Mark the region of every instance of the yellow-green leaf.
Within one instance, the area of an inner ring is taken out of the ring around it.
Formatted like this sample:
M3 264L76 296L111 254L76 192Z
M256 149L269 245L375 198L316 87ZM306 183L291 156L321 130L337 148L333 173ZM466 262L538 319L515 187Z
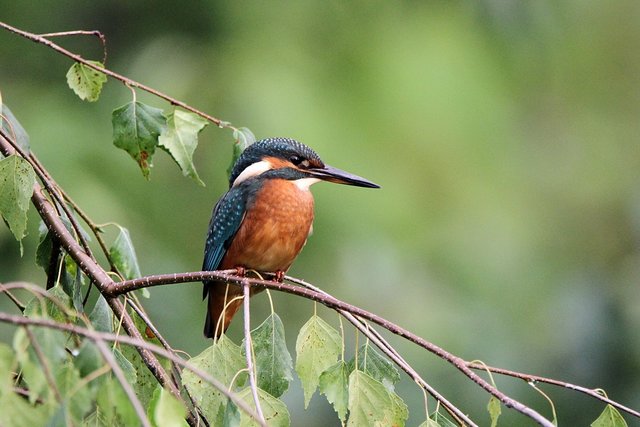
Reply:
M361 426L365 425L378 426L403 426L408 416L408 410L402 399L394 393L389 391L382 383L376 380L364 372L356 369L349 375L349 418L346 426Z
M487 405L487 409L489 413L491 421L491 427L497 427L498 419L501 414L501 405L499 400L495 396L491 396L491 397Z
M67 82L70 88L83 100L93 102L98 100L103 85L107 80L107 76L101 72L91 68L84 64L77 62L71 66L71 67L67 73ZM95 61L87 61L94 65L104 68L104 66L101 62Z
M163 427L179 427L188 426L185 417L187 412L185 407L177 398L160 386L155 390L148 409L147 414L150 420L154 426Z
M305 405L306 408L313 394L318 386L320 375L328 368L335 364L340 354L341 348L341 337L338 331L319 317L317 315L313 315L300 330L296 344L296 350L297 356L295 369L298 374L303 386Z
M222 335L217 342L198 355L189 360L189 364L206 372L233 390L244 385L247 377L246 373L238 374L241 370L246 369L246 362L241 353L240 347L233 343L226 335ZM225 404L227 400L217 389L186 368L182 373L182 381L196 403L202 410L206 418L210 420L215 420L221 405Z
M286 405L280 400L261 389L258 389L258 398L265 420L269 427L288 427L290 424L290 416ZM238 393L238 397L244 401L251 408L255 411L256 408L250 388L248 387ZM241 418L240 427L250 427L259 426L259 424L247 414L241 411Z
M591 423L591 427L628 427L626 422L620 413L616 408L609 404L608 404L600 415L596 420Z
M344 423L346 420L348 401L348 383L349 373L347 364L343 361L339 361L321 374L319 380L319 388L321 393L325 395L328 401L332 404L340 419Z
M192 113L179 110L174 110L167 118L167 126L163 132L159 137L158 141L161 148L165 149L175 161L182 171L184 176L188 176L195 180L198 184L204 186L204 183L198 175L193 162L193 155L198 143L198 134L208 123L208 121Z

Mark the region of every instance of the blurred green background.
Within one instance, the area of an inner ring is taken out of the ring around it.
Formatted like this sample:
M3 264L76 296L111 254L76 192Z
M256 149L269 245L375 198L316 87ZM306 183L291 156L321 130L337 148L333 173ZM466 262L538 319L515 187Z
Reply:
M640 69L640 3L634 0L423 2L372 1L234 2L91 2L4 2L0 20L35 33L98 28L107 36L109 68L167 93L213 115L251 129L258 138L288 135L315 147L326 162L376 181L383 189L374 191L326 184L314 186L316 205L315 232L290 272L346 300L389 319L467 359L605 389L610 397L635 408L640 407ZM210 126L201 135L195 162L206 189L186 179L165 153L157 153L150 183L145 181L133 160L111 144L111 110L131 100L130 90L110 79L97 104L82 102L66 86L65 74L72 62L48 49L1 30L0 35L0 92L29 133L33 149L55 178L97 223L115 221L130 229L143 274L199 270L210 209L225 188L232 138L230 132ZM210 344L201 336L205 310L198 283L154 288L146 305L151 317L173 346L194 355ZM399 339L390 339L427 380L482 425L488 425L487 395L441 360ZM32 208L24 258L6 227L0 227L0 281L25 280L44 285L45 275L33 263L39 221ZM589 425L604 407L573 392L543 387L556 404L560 425ZM285 396L295 425L322 426L339 424L330 406L317 394L305 414L300 385L295 382ZM299 327L313 312L313 304L290 296L274 294L276 309L284 320L291 350ZM543 397L522 382L498 377L498 387L549 416L552 412ZM405 378L398 390L410 407L409 426L423 422L422 394ZM100 60L103 51L96 39L76 37L56 41L90 59ZM269 312L264 293L253 300L254 325ZM501 425L531 425L527 419L506 409ZM141 100L166 110L170 106L138 91ZM10 341L14 329L0 324L0 340ZM239 341L242 323L236 318L229 333ZM16 312L7 299L0 299L0 310ZM324 318L337 325L337 316L321 309Z

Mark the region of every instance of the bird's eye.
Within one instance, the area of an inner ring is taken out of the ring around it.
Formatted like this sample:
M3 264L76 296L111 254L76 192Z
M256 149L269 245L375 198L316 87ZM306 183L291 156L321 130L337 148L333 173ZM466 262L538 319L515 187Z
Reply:
M302 162L302 158L296 155L292 155L289 159L294 165L298 165Z

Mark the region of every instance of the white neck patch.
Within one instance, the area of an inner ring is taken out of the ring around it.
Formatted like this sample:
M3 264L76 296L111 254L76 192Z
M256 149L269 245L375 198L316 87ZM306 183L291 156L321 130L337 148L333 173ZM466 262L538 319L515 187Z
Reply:
M269 170L273 169L273 165L269 161L263 160L262 161L254 163L249 166L243 170L241 174L235 179L232 186L234 187L246 180L252 177L257 176Z

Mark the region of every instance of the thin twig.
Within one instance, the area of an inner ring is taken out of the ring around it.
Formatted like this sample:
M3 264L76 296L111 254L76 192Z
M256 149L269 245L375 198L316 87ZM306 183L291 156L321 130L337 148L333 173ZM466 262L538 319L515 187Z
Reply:
M0 26L11 32L19 35L37 43L42 44L68 57L73 60L122 82L127 86L134 87L152 94L168 102L173 105L178 106L185 110L192 112L222 128L229 128L236 131L236 128L229 123L205 113L190 106L185 103L167 95L157 90L102 67L97 66L93 63L83 58L79 55L71 52L44 37L11 26L5 23L0 21Z
M23 303L15 296L10 292L8 288L5 287L6 285L16 283L24 283L26 284L28 282L10 282L6 284L4 284L0 283L0 293L5 293L9 298L17 307L22 313L26 307L27 306Z
M246 361L249 378L250 387L258 416L260 421L265 422L264 415L260 404L256 379L256 373L254 369L253 361L252 344L250 324L250 285L248 281L243 281L242 285L243 287L243 306L245 345L245 351Z
M58 32L39 34L39 36L44 38L59 37L80 35L84 35L95 36L99 38L101 42L103 49L103 59L102 63L106 65L107 57L106 38L100 31L94 30L73 30L75 31Z
M480 370L485 370L502 375L521 379L529 383L533 383L538 382L556 386L579 392L585 394L601 401L638 418L640 418L640 412L610 399L599 392L598 389L592 389L585 387L562 381L540 376L528 374L490 366L469 361L468 366L473 369Z

